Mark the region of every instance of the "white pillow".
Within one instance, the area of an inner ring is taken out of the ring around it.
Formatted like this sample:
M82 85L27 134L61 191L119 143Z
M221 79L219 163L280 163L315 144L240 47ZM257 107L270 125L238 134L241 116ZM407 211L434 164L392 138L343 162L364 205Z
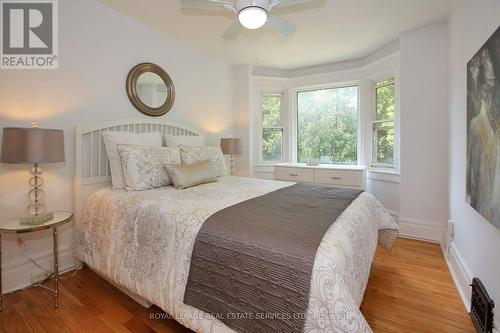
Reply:
M163 147L143 146L125 145L119 144L117 147L120 154L123 168L124 180L127 191L135 191L144 190L170 185L172 182L164 165L178 165L181 163L179 147Z
M201 147L205 146L204 136L179 136L165 135L166 146L171 147L186 146L191 147Z
M181 159L183 164L192 164L207 160L210 161L215 169L217 177L228 175L228 171L225 162L224 156L220 146L208 147L191 147L181 146L180 149L181 155Z
M102 135L105 144L106 150L110 165L112 182L113 188L120 189L125 187L124 178L121 159L117 148L117 144L153 146L162 146L162 134L159 132L141 133L105 131Z

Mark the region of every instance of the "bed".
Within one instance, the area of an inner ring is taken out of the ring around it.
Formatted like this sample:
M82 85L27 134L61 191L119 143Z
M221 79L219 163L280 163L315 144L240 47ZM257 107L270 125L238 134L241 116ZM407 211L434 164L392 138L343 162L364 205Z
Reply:
M232 176L221 177L217 182L201 185L180 191L170 186L144 191L131 192L110 189L106 158L100 136L104 130L153 131L176 135L198 135L198 131L169 123L128 120L117 123L109 123L77 128L76 220L75 225L77 259L121 289L145 303L155 304L185 326L197 332L235 332L215 317L184 303L184 295L189 274L191 256L196 237L203 224L212 214L242 202L295 185L289 182L272 181ZM377 243L389 250L397 234L398 226L391 216L371 194L363 192L345 210L327 230L317 250L312 271L308 304L303 328L303 332L372 332L359 309L367 283L371 265Z

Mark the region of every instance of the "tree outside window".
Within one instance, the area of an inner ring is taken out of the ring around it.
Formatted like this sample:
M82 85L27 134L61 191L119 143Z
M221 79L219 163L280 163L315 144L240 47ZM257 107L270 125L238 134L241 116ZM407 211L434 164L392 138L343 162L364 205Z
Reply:
M372 122L372 166L377 167L394 168L394 154L395 132L395 117L396 113L395 100L395 82L394 78L381 81L375 83L375 102L374 119Z
M309 158L318 158L322 164L357 164L357 128L358 106L358 87L354 86L297 92L297 115L298 121L297 134L298 162L304 162Z
M269 162L279 162L283 160L283 94L273 93L262 93L261 98L262 114L261 112L262 124L262 161Z

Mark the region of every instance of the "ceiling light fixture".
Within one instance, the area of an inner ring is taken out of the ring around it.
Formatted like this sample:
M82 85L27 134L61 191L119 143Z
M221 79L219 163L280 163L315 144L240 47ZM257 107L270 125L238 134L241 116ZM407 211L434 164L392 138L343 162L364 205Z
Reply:
M267 11L260 7L254 6L244 8L239 11L238 16L239 21L245 28L253 30L262 27L267 21L268 16Z

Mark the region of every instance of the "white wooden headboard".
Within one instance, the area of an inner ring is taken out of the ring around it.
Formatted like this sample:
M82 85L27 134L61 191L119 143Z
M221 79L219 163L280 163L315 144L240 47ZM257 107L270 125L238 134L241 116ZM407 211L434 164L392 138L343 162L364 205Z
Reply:
M166 134L170 135L189 136L201 136L199 131L180 124L162 121L158 119L126 119L122 120L110 121L76 127L76 143L75 152L76 156L75 165L74 196L74 201L75 219L80 219L83 213L86 201L89 196L98 189L110 186L111 182L109 163L101 133L107 131L122 131L138 133L157 132L161 132L162 136Z

